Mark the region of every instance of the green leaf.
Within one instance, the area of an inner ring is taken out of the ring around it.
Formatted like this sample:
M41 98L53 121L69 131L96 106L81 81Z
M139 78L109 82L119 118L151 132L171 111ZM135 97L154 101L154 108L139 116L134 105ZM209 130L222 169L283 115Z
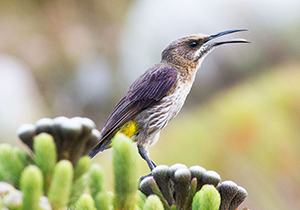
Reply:
M92 197L91 196L87 194L83 194L76 203L76 210L94 210L96 209L94 205L94 201Z
M21 173L26 166L27 166L28 162L25 161L25 157L26 155L18 149L14 149L8 144L1 144L0 147L0 176L1 179L13 185L14 187L19 188L19 181L21 174Z
M71 162L66 160L62 160L56 164L51 182L51 183L48 194L49 201L52 205L54 209L58 209L63 207L67 205L68 204L71 191L73 176L73 168Z
M39 201L41 194L42 196L43 188L43 178L41 170L37 167L33 165L26 167L22 173L20 182L21 190L23 193L23 200L22 209L26 210L27 209L34 210L38 210L39 208Z
M114 178L115 182L114 183L114 189L115 195L114 199L115 209L134 209L136 201L136 191L138 187L137 176L137 162L135 154L136 150L133 145L131 140L123 134L117 134L113 140L113 158Z
M70 198L70 204L72 204L76 202L82 194L88 184L88 178L87 173L90 168L91 164L91 160L90 157L86 156L83 156L78 160L74 170L74 174L72 188Z
M104 172L101 166L97 164L92 164L90 168L89 174L90 176L90 184L89 182L90 190L91 194L94 200L95 200L98 193L100 192L104 192L106 189L106 185L104 176Z
M164 209L159 197L156 195L150 195L146 200L145 206L144 206L143 210L164 210Z
M170 208L170 210L177 210L177 206L176 205L172 205Z
M29 165L30 163L31 161L32 163L30 156L23 152L21 149L17 148L13 148L14 154L15 152L16 157L23 166L23 169Z
M190 208L192 205L193 197L195 196L197 185L197 179L194 177L191 181L190 185L189 194L186 200L185 207L186 209L190 209Z
M76 202L80 197L86 188L86 187L88 184L88 174L85 174L78 178L73 182L71 191L69 203L72 204Z
M213 185L204 185L201 189L201 190L197 192L193 199L192 208L192 210L218 210L220 205L221 198L219 193Z
M104 191L103 192L99 192L95 198L94 201L95 199L95 205L97 210L109 210L110 208L111 203L111 199L108 193L109 192Z
M137 194L138 194L137 204L140 209L143 209L144 206L147 198L147 196L140 191L138 190Z
M33 149L34 147L34 154L35 154L34 158L34 162L42 171L44 178L44 189L46 195L49 189L52 176L55 166L57 159L56 147L52 136L48 134L44 133L41 133L34 138Z
M88 156L84 156L80 158L76 164L74 171L74 180L78 179L80 177L84 174L89 171L91 164L91 158Z

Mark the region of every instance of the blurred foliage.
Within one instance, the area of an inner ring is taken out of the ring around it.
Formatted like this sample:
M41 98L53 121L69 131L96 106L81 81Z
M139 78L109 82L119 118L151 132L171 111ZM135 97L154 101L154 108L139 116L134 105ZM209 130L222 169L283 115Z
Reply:
M33 74L46 106L44 111L51 116L64 115L68 116L79 115L85 115L103 123L121 95L125 92L124 87L129 87L123 76L129 74L122 67L121 55L127 54L121 52L122 44L122 39L128 30L141 39L131 41L143 45L147 45L147 34L156 33L148 28L144 22L142 27L130 22L131 13L138 13L141 1L125 0L90 0L86 1L66 0L36 0L22 1L0 1L0 49L5 55L10 55L23 61L22 66L28 67ZM200 89L196 92L192 91L190 99L187 103L198 103L208 98L218 90L259 72L265 66L272 66L290 60L296 60L299 52L299 42L292 42L297 39L298 25L297 19L283 30L273 31L264 25L256 24L258 21L251 15L248 19L246 14L240 19L245 21L242 27L250 27L251 34L242 36L251 36L252 46L242 47L243 51L236 47L232 52L218 50L224 56L217 56L207 70L223 67L219 72L206 72L205 79L196 81L194 85ZM187 34L193 28L193 32L212 33L224 29L217 25L213 27L205 24L199 24L199 29L195 30L195 21L184 21L181 25ZM168 43L184 32L161 30L164 26L158 25L156 29L162 33L161 39L166 39L166 34L175 34L168 41ZM166 43L159 39L154 41L161 46L155 56L159 62L160 53ZM134 63L130 62L125 65L133 66L134 72L144 72L150 65L137 70ZM153 51L152 40L146 49L150 55ZM145 59L152 60L137 54L135 63ZM235 59L241 53L245 55L245 59ZM171 18L167 11L161 18ZM239 11L234 10L227 13L238 15ZM151 10L146 14L142 18L151 17ZM238 21L232 27L237 27L242 24ZM138 77L131 72L132 80ZM105 87L99 84L110 81ZM96 61L96 70L91 70ZM205 13L197 19L204 19ZM89 75L82 75L82 72L88 72ZM186 6L193 7L193 3ZM244 5L238 5L243 9ZM231 27L226 25L221 27Z
M59 156L55 149L48 150L47 148L55 148L55 142L52 136L46 133L42 133L35 136L33 143L33 158L25 153L19 151L6 144L0 144L0 151L1 160L0 165L0 203L9 209L61 209L67 207L71 209L113 209L113 202L105 188L105 183L103 171L99 165L93 164L91 167L91 161L89 157L85 156L81 157L73 169L72 163L68 160L61 160L54 164L49 164L49 159ZM128 152L128 148L134 149L130 139L120 136L115 139L116 143L115 147L118 152L114 155L116 170L115 180L121 180L115 188L114 205L116 209L134 209L137 200L132 197L142 196L137 192L138 182L136 175L136 168L134 158L131 158L132 153ZM28 157L29 161L24 162L18 159L10 159L17 154L21 154ZM83 194L87 187L90 189L91 195ZM18 183L14 180L20 179L20 188ZM29 162L32 164L37 163L38 165L28 165ZM14 189L14 187L21 190L21 191ZM22 168L25 170L18 170ZM61 134L62 132L56 134Z
M228 210L235 209L229 204L234 203L236 208L244 199L247 193L235 200L238 190L237 185L232 182L225 182L225 185L219 184L212 185L216 180L216 173L209 177L210 172L204 174L205 170L197 165L198 171L191 169L191 173L185 165L180 165L171 166L169 171L175 174L168 174L175 177L174 182L175 196L178 203L167 204L162 196L157 196L155 191L149 193L147 198L137 190L138 184L136 159L132 151L134 147L131 140L122 134L118 134L113 141L114 151L113 155L114 175L115 184L114 188L115 194L113 195L105 190L105 181L102 168L96 164L91 165L91 160L86 156L81 157L78 161L74 170L72 163L68 160L61 160L47 168L49 162L45 156L49 156L49 158L57 157L56 150L53 149L42 154L42 150L47 151L47 143L52 149L55 142L51 135L45 133L41 133L36 136L33 143L34 153L34 161L29 161L32 163L38 163L39 167L36 165L28 165L28 162L16 162L22 164L24 171L19 171L18 176L20 179L20 187L18 187L18 183L11 179L9 174L15 177L14 162L7 156L2 156L0 176L0 205L1 209L47 210L72 209L84 210L83 209L97 210L121 209L125 210L140 209L150 210L163 209L173 209L214 210L221 209ZM19 152L5 144L0 145L0 146L0 154L9 152L13 155ZM159 184L163 181L160 176L162 171L159 168L155 174L155 179ZM189 183L193 176L194 190L189 191ZM200 191L195 193L197 185L197 179L201 184ZM89 188L90 194L83 193ZM187 201L189 205L185 206L183 201ZM217 182L221 179L217 173ZM188 191L192 192L191 196L188 196ZM157 192L160 191L156 184ZM154 189L150 185L149 190ZM31 160L31 155L27 157ZM18 163L15 167L19 168ZM14 188L20 188L20 191ZM42 189L50 189L46 191Z
M126 14L132 0L114 0L110 1L96 0L83 1L69 0L55 0L51 1L41 0L31 0L27 1L0 1L0 50L18 58L25 62L33 72L37 83L49 110L54 115L60 113L66 115L80 109L90 115L100 114L96 109L103 108L108 108L112 98L108 97L105 103L99 103L99 99L95 99L91 102L86 101L84 102L77 96L76 87L73 83L76 77L77 72L83 62L90 61L94 59L105 61L110 71L118 73L118 63L115 59L118 57L119 39ZM119 90L119 84L113 79L110 86L116 94ZM61 103L68 104L68 110L60 106ZM86 65L85 70L90 69ZM98 67L100 72L102 67ZM77 100L77 103L71 103ZM102 117L98 115L98 119Z
M220 201L220 196L218 195L218 191L212 186L210 185L207 185L203 186L203 188L204 189L195 194L195 200L193 203L193 209L210 210L217 210L219 209ZM203 202L204 201L206 202Z

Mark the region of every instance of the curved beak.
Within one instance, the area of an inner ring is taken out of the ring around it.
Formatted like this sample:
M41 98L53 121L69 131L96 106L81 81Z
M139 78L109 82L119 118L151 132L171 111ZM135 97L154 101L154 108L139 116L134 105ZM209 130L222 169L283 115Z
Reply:
M204 37L204 43L195 54L194 59L195 61L209 54L216 47L224 44L237 43L252 43L244 39L239 39L224 41L215 42L211 43L209 41L222 36L233 33L245 31L248 31L248 29L235 29L233 30L229 30L221 32L211 35L207 35L205 39ZM207 43L208 42L210 43Z
M213 39L229 34L239 32L246 31L250 31L247 29L235 29L233 30L229 30L221 32L208 36L208 37L205 41L205 43ZM225 44L234 43L252 43L244 39L238 39L236 40L232 40L216 42L212 43L206 44L209 48Z
M197 52L194 57L194 60L198 60L202 57L207 55L216 47L224 44L237 43L252 43L244 39L238 39L225 41L213 42L211 44L209 41L222 36L233 33L245 31L248 31L248 29L235 29L233 30L229 30L217 33L212 35L208 35L204 40L204 43ZM208 41L209 43L207 43Z

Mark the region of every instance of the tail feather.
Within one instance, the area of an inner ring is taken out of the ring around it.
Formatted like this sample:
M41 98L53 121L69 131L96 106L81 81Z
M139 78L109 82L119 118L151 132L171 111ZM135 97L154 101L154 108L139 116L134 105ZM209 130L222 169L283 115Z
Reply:
M89 156L92 158L100 152L102 152L111 144L111 140L107 140L109 141L102 141L100 142L90 151Z
M112 131L105 134L101 133L101 137L99 143L90 151L89 156L92 158L100 152L102 152L106 149L110 148L111 146L112 139L116 134L120 132L131 138L133 136L137 134L139 130L139 128L137 123L135 120L131 120L127 122L120 127Z

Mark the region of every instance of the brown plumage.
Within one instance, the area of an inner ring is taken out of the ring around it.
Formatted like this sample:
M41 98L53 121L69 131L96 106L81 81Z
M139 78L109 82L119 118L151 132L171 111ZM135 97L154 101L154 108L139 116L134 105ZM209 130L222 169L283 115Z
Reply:
M187 36L174 41L163 51L161 62L153 66L143 74L132 84L124 95L114 108L107 120L101 132L101 139L91 152L89 156L93 157L99 152L104 150L110 146L111 140L116 133L121 132L132 138L137 144L140 155L146 160L151 171L156 166L148 155L148 146L155 143L158 139L160 131L179 113L192 86L195 76L197 70L200 66L205 56L217 46L229 43L249 43L244 40L236 40L208 43L208 41L226 34L242 31L246 29L239 29L222 32L212 35L207 35L199 34Z

